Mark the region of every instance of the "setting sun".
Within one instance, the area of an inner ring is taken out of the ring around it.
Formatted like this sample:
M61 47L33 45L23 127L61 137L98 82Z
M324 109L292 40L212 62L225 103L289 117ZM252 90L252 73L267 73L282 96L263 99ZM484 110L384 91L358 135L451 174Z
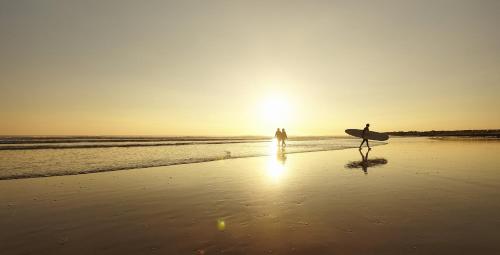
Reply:
M289 102L286 98L277 96L273 96L268 98L261 103L260 111L260 115L266 126L275 127L284 127L291 124L293 115L293 108Z

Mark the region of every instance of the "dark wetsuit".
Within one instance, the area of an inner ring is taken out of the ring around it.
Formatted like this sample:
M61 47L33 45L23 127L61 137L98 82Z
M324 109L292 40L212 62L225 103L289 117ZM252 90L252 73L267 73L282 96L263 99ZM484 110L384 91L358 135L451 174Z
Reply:
M368 140L366 137L367 133L368 135L369 129L368 127L365 127L363 130L362 136L363 140L359 147L360 149L365 142L366 142L367 147L370 148Z

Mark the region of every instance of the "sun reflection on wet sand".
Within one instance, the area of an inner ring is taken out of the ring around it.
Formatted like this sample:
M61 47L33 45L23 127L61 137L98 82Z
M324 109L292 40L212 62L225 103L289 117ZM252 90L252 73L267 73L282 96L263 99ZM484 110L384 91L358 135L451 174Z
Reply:
M280 181L284 176L286 172L285 162L286 160L286 156L285 149L277 146L277 142L274 138L270 145L271 155L267 163L267 173L268 179L275 183Z
M272 158L269 162L267 168L268 177L272 180L275 181L279 181L282 177L285 171L285 166L283 165L274 158Z

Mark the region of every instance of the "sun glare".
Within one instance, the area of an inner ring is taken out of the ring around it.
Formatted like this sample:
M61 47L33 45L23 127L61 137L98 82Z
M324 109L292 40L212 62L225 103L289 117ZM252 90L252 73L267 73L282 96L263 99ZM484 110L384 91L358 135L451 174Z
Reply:
M268 125L272 126L281 127L285 127L290 123L292 115L292 109L290 104L285 98L281 97L271 97L262 102L261 109L261 113L260 113L262 117Z

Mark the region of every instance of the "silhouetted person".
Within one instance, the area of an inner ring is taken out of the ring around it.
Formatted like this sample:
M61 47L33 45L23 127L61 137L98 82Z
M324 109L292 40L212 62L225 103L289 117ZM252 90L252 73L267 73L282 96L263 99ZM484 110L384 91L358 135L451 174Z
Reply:
M359 147L359 149L361 149L363 144L366 142L367 147L370 149L371 149L369 145L368 139L366 138L369 132L369 128L370 124L366 124L365 128L363 129L362 136L363 140Z
M282 128L281 133L281 140L282 146L286 146L285 140L289 139L288 138L286 132L284 128Z
M275 133L275 137L277 140L277 145L279 146L281 145L282 137L282 133L278 127Z

